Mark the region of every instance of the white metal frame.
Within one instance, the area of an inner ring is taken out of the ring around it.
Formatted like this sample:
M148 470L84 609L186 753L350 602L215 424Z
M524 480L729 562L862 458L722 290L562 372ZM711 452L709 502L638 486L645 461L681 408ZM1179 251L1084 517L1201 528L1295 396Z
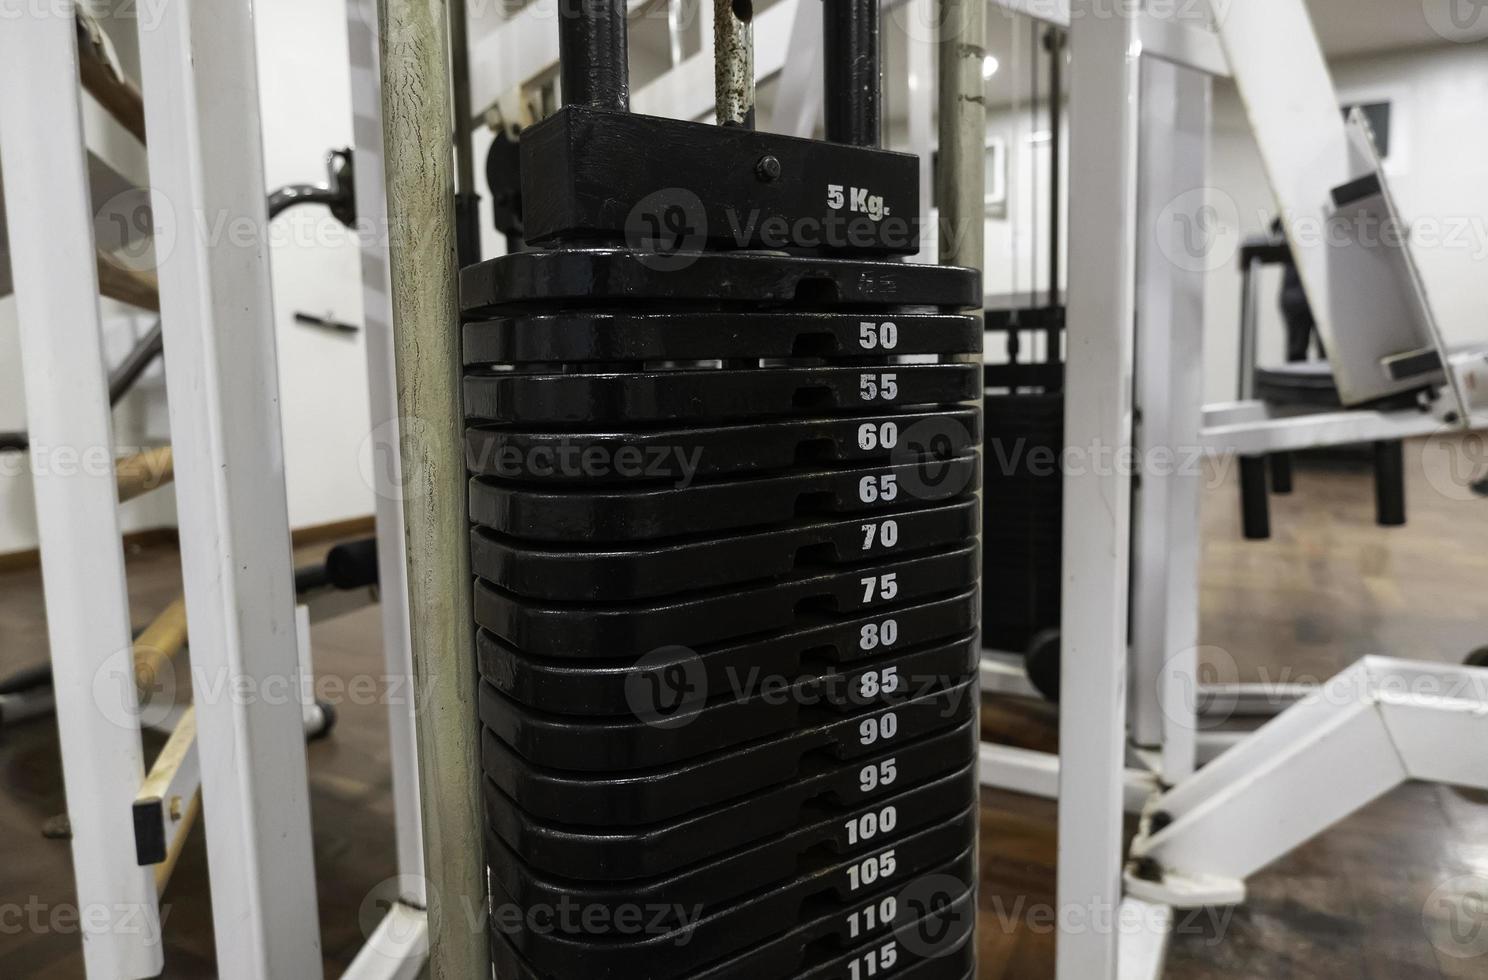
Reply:
M132 658L132 642L114 472L112 431L96 269L74 20L47 11L10 19L0 33L0 62L6 66L6 84L0 87L0 136L13 280L17 303L46 609L76 883L86 969L92 978L136 978L158 975L163 965L156 887L150 869L137 865L133 846L132 804L145 776Z
M169 4L155 29L139 32L153 205L158 234L173 219L174 247L158 268L168 391L204 801L218 971L225 978L311 977L321 974L320 947L302 712L299 697L273 696L275 690L298 694L300 670L278 397L275 329L267 259L267 224L252 7L242 0L215 5ZM249 230L248 237L208 237L216 220Z
M209 799L206 828L219 976L258 979L320 976L321 961L303 731L324 724L310 689L309 607L295 605L283 467L252 13L246 0L213 7L172 4L152 30L141 33L158 268L195 704L170 712L170 739L149 772L145 771L120 529L95 256L98 195L114 188L118 175L86 152L74 18L39 9L17 16L0 35L0 57L16 77L0 93L0 142L9 208L3 211L18 303L50 644L87 976L107 979L157 976L164 967L156 869L131 845L140 813L157 814L168 855L190 827L196 793ZM345 976L397 980L418 976L427 958L428 937L413 719L401 507L395 478L398 447L386 269L375 17L369 9L351 19L358 135L359 212L372 223L364 253L374 448L394 465L370 468L375 481L398 858L399 897ZM28 695L5 706L30 712L51 699Z
M1354 699L1325 703L1326 687L1265 691L1233 683L1208 690L1237 714L1280 717L1255 734L1199 733L1197 667L1198 473L1153 476L1145 467L1135 514L1129 507L1127 478L1111 473L1066 480L1061 757L984 745L983 783L1060 799L1060 915L1113 907L1159 929L1064 930L1059 937L1057 976L1074 980L1157 977L1166 951L1162 930L1174 905L1239 901L1245 876L1407 777L1481 785L1488 768L1475 750L1443 763L1441 746L1481 745L1488 674L1468 669L1369 659L1339 678L1361 688ZM1455 374L1435 412L1280 411L1252 402L1204 407L1200 390L1202 279L1151 253L1164 234L1161 207L1204 185L1202 143L1207 131L1208 77L1230 73L1217 35L1202 25L1096 11L1092 0L1057 1L998 0L1003 6L1073 28L1071 212L1081 214L1082 234L1071 241L1069 319L1082 327L1070 337L1066 445L1121 451L1132 445L1130 391L1135 385L1142 418L1134 439L1141 450L1185 445L1223 452L1262 452L1435 433L1453 416L1471 425L1453 389L1463 387ZM1144 783L1177 786L1152 796L1146 811L1165 815L1133 850L1165 873L1159 885L1129 873L1121 883L1120 821ZM981 672L987 689L1026 694L1027 679L1008 658L988 655ZM1455 695L1382 694L1426 678ZM1125 756L1128 736L1140 747L1134 767ZM1132 648L1126 645L1128 596L1132 596ZM1343 787L1334 771L1363 769ZM1340 740L1352 753L1345 767L1335 749ZM1132 154L1139 142L1144 153L1138 170ZM1126 578L1130 547L1135 581ZM1474 359L1459 370L1482 370Z

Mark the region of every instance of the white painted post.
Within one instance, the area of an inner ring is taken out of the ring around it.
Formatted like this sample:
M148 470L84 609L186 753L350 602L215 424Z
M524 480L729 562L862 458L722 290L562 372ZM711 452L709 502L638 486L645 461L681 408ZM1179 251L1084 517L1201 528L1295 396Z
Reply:
M401 474L400 430L396 394L396 370L392 330L377 16L375 0L347 0L356 184L356 210L362 241L363 320L366 349L371 427L367 447L370 458L365 472L373 484L378 552L379 593L385 668L388 680L388 720L398 869L401 877L400 898L418 908L426 906L422 820L417 762Z
M131 806L144 778L131 647L131 632L114 474L112 430L101 326L74 20L69 6L63 16L53 9L31 8L0 27L0 60L7 80L0 88L0 158L6 193L11 265L16 298L51 658L85 966L89 980L126 980L157 975L164 968L153 870L136 864Z
M202 782L219 977L237 980L320 977L321 961L303 729L299 696L293 577L285 489L252 10L250 0L227 0L211 4L165 4L158 24L140 34L170 412Z
M1066 383L1066 446L1075 468L1064 479L1061 729L1058 901L1062 924L1057 950L1058 980L1115 980L1118 934L1112 921L1121 900L1123 786L1125 746L1131 480L1119 463L1131 446L1134 323L1139 67L1136 18L1093 0L1073 0L1071 23L1070 213L1078 216L1079 233L1071 235Z
M1136 498L1132 584L1132 676L1130 694L1132 740L1141 747L1162 749L1162 779L1170 786L1193 772L1196 760L1199 617L1200 508L1202 495L1203 339L1204 271L1228 257L1208 254L1214 243L1193 239L1194 230L1203 228L1210 82L1206 75L1149 57L1142 62L1139 216L1137 250L1139 284L1136 399L1141 418L1136 427L1140 480Z

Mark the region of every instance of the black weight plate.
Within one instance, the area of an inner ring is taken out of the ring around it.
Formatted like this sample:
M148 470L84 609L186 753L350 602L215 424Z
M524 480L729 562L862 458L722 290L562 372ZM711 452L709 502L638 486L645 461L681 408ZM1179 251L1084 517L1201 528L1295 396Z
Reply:
M464 268L460 274L460 308L467 318L519 303L589 307L678 302L746 306L752 308L805 307L816 310L867 307L925 307L956 310L979 309L983 301L980 276L977 270L924 264L790 256L743 252L658 255L621 248L565 248L514 253Z
M740 751L767 738L779 750L781 738L796 745L799 751L819 751L848 737L858 714L896 706L904 727L930 709L919 701L955 688L955 697L975 697L960 687L978 670L979 652L974 634L916 650L901 650L856 664L850 671L830 671L816 677L788 678L752 671L729 679L729 688L710 700L706 691L690 690L684 670L676 691L666 684L636 689L637 709L629 716L599 719L538 711L507 699L486 683L480 687L480 718L490 732L530 764L575 772L615 774L625 770L652 769L715 752ZM727 782L726 770L718 769L718 780ZM838 748L840 759L855 754ZM658 702L677 707L664 711Z
M776 583L628 606L537 603L524 600L477 580L474 601L476 623L521 650L539 651L550 657L631 658L672 645L690 647L821 622L820 615L851 614L963 591L976 582L980 563L975 545L938 555L906 559L846 570L800 576Z
M792 467L875 462L908 463L927 454L934 458L960 457L981 444L978 412L968 409L829 418L818 418L695 428L648 428L626 426L625 430L585 432L515 430L487 425L470 426L465 433L466 465L471 474L530 484L581 483L588 485L667 485L677 487L725 476L784 470Z
M477 653L482 677L511 699L560 714L607 717L633 716L644 692L673 690L685 684L701 690L702 699L734 687L736 678L754 675L791 678L815 676L871 656L861 648L865 629L878 628L885 617L893 617L898 629L897 649L909 649L974 629L980 607L974 590L949 598L826 622L769 636L691 650L680 648L660 651L637 660L563 660L525 655L483 629L477 632Z
M773 525L815 516L871 513L903 507L907 502L932 503L953 499L975 489L977 457L969 455L943 460L811 471L725 482L693 484L684 487L627 491L561 487L528 490L475 477L468 486L471 521L520 539L576 543L647 541ZM891 481L899 489L893 498L885 501L877 490Z
M885 407L959 404L979 397L982 389L976 364L886 364L860 367L790 367L670 370L583 374L508 372L468 375L462 380L463 408L467 421L539 425L614 423L704 423L809 415L822 412L881 412Z
M626 911L618 922L600 910L566 902L552 909L538 908L540 922L534 920L532 908L515 905L495 881L491 886L492 928L503 935L535 969L565 977L583 977L587 980L671 980L709 963L791 933L798 940L811 934L810 946L848 948L916 922L924 914L898 898L919 888L941 888L947 900L970 890L977 872L970 839L958 856L896 883L882 882L845 895L822 880L807 878L787 882L730 907L705 913L702 907L668 903Z
M808 826L668 875L640 880L594 882L546 875L531 868L488 827L485 835L489 878L518 908L556 907L565 902L576 903L613 919L623 907L670 905L713 912L786 881L810 880L845 897L861 890L862 865L892 850L896 864L890 883L907 881L960 852L977 838L979 811L973 777L951 777L873 804L849 816L830 818L838 827ZM870 840L847 841L841 829L850 821L871 819L893 804L899 822L892 832L879 834ZM840 837L841 849L820 845L837 843Z
M588 827L565 821L544 821L528 815L489 778L484 781L486 817L492 829L533 868L558 876L595 881L653 877L717 858L731 850L748 848L761 842L794 840L799 848L834 848L839 852L850 846L842 820L868 807L862 800L843 806L815 796L815 787L788 784L674 821L641 827ZM933 802L922 809L926 820L951 815L975 799L975 758L979 735L973 724L964 727L964 748L945 760L951 773L901 773L907 793L914 779L933 787ZM881 797L870 805L881 806L894 797ZM906 818L912 811L900 808Z
M750 534L674 542L648 547L601 550L581 547L527 546L482 527L471 529L471 571L486 582L523 597L569 601L624 601L713 588L807 572L811 569L878 560L953 547L976 537L980 514L977 500L969 499L937 507L888 512L866 522L859 518L796 525Z
M956 752L978 707L974 680L951 689L811 730L654 769L604 774L539 767L522 759L488 729L482 735L482 764L485 775L530 816L580 826L632 826L668 822L789 781L796 792L833 799L843 806L886 794L905 782L922 780L961 762ZM890 714L900 726L897 745L890 751L869 755L872 748L860 745L859 726L875 724ZM872 768L871 786L859 780ZM887 769L881 781L878 774L880 764Z
M952 901L889 933L875 935L846 952L822 943L822 939L846 927L844 914L799 925L785 934L686 975L686 980L862 980L870 976L877 980L947 980L969 977L976 963L972 938L975 916L974 889L968 889ZM575 980L574 974L539 971L521 957L504 935L492 930L492 954L497 974L505 980ZM646 974L584 974L584 980L594 977L650 979Z
M489 364L614 362L770 358L839 358L934 354L981 353L984 333L976 317L957 314L904 313L886 316L843 312L599 312L570 310L554 313L535 313L466 323L462 329L464 364Z

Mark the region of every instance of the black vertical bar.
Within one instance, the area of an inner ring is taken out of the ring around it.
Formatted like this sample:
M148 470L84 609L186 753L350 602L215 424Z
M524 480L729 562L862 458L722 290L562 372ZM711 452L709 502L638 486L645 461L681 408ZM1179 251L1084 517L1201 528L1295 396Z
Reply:
M825 136L828 141L850 145L876 147L881 143L880 69L880 10L878 0L823 0Z
M1062 261L1061 191L1062 161L1062 78L1064 35L1058 28L1049 28L1044 42L1050 55L1049 119L1050 123L1050 218L1048 304L1051 308L1060 305L1060 272ZM1058 331L1050 330L1051 351L1050 360L1055 360Z
M1278 495L1288 495L1292 493L1294 488L1293 469L1293 455L1289 452L1272 453L1269 461L1271 470L1272 492Z
M1265 540L1270 538L1269 504L1266 474L1266 456L1241 456L1240 461L1240 472L1243 537L1248 540Z
M559 0L559 32L562 97L565 105L581 105L618 111L629 111L626 0Z
M1388 527L1401 526L1407 524L1406 515L1405 484L1403 442L1399 440L1384 440L1374 442L1375 489L1377 524Z

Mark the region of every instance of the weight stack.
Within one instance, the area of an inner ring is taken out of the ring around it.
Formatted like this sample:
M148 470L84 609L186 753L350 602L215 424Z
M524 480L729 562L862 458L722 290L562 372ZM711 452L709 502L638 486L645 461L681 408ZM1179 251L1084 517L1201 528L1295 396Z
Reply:
M864 980L971 980L975 969L981 380L980 278L974 271L890 261L878 242L850 254L718 249L703 235L696 251L584 245L550 229L632 222L633 214L552 217L526 176L538 172L581 184L582 158L545 166L542 154L573 143L553 133L600 117L567 108L523 137L525 222L531 240L550 246L468 267L461 275L466 433L493 967L501 980ZM668 127L667 147L713 145L713 180L728 188L726 159L743 158L748 179L765 146L786 176L818 164L821 146L893 165L897 188L914 187L913 157L614 113L607 148L629 127ZM605 195L633 207L648 194L618 176ZM682 151L663 184L673 192L696 171ZM821 207L814 177L795 198Z

